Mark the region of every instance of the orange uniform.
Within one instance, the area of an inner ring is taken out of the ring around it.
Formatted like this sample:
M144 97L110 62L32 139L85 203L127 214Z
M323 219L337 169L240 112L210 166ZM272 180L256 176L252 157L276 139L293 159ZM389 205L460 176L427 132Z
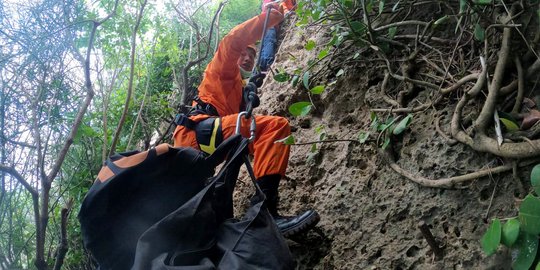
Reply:
M254 43L261 37L266 13L263 13L237 26L227 35L222 40L214 57L205 70L203 81L198 88L200 101L212 105L218 113L220 124L220 134L224 140L235 133L237 116L242 105L242 93L244 85L237 62L241 54L247 46ZM254 155L254 169L256 177L277 174L284 176L286 169L290 150L288 145L273 142L290 135L290 127L288 122L284 117L270 116L255 116L256 126L255 139L249 151ZM179 124L174 132L174 146L189 146L200 150L201 141L197 142L197 135L195 131ZM283 15L276 10L271 10L268 22L268 28L276 25L283 19ZM244 137L249 137L249 129L250 121L243 119L241 131ZM188 117L197 123L213 116L204 113Z

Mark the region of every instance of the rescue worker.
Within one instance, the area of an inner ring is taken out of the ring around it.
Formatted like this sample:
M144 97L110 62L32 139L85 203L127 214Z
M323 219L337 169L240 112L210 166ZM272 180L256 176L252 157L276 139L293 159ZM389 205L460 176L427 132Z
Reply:
M257 87L261 85L264 74L253 77L251 82L243 81L249 79L255 63L256 50L253 44L261 37L266 16L268 16L268 27L272 27L283 20L283 15L279 10L277 4L269 3L273 7L268 15L266 7L261 14L237 26L220 42L217 52L206 68L203 80L198 88L198 94L193 103L194 110L190 111L189 116L182 116L177 119L177 126L173 134L174 146L189 146L211 154L224 139L234 135L238 113L245 110L246 103L250 100L254 108L259 105L259 99L256 93ZM268 208L280 230L284 236L290 236L313 226L320 220L316 211L310 210L296 216L282 216L278 214L278 188L280 180L285 176L290 149L288 145L274 142L290 135L290 127L288 122L285 118L276 116L254 116L256 123L255 139L250 146L250 152L254 157L254 170L258 185L266 195ZM251 121L242 117L241 133L245 137L249 137L249 128Z
M275 26L268 28L263 39L260 52L261 58L260 67L261 71L267 71L270 67L274 60L275 52L276 54L277 37L279 30L279 24ZM291 12L296 6L296 0L284 0L279 6L279 10L284 14ZM263 0L262 10L267 5L273 1L271 0Z

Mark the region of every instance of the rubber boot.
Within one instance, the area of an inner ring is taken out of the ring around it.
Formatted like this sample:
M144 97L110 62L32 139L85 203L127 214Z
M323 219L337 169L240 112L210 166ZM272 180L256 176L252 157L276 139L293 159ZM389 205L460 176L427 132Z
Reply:
M317 212L311 209L304 212L296 216L282 216L277 212L279 198L278 193L278 188L281 177L280 175L267 175L269 176L264 176L258 179L257 183L265 195L266 197L267 207L276 224L284 237L289 237L308 230L314 227L319 222L320 218Z

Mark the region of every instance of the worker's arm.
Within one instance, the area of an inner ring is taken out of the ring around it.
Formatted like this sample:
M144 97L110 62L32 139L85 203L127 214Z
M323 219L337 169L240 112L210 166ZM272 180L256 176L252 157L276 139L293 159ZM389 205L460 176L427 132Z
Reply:
M257 16L233 28L223 39L220 43L217 51L211 62L208 66L206 72L210 72L218 74L222 79L231 78L236 78L239 73L239 68L237 64L237 60L248 45L253 44L261 37L266 16L266 9L264 12ZM283 15L275 9L271 9L268 22L267 28L272 27L283 20Z

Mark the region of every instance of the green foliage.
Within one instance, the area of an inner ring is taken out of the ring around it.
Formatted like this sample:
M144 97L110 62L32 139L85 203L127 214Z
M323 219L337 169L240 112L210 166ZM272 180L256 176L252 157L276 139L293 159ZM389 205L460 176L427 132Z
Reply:
M501 122L505 127L508 131L517 131L519 130L519 126L513 121L509 119L503 118L499 118Z
M531 234L536 235L540 234L540 199L532 195L527 195L523 201L520 206L519 213L519 218L523 231Z
M309 85L310 83L309 84L310 78L310 72L308 71L306 71L303 76L303 84L305 88L306 89L310 89Z
M484 251L488 256L492 255L496 251L499 244L501 240L501 224L500 220L496 219L491 223L491 224L486 232L481 239L481 244L482 248Z
M282 143L286 145L291 145L295 143L295 139L293 135L290 135L282 139L274 141L276 142L274 143Z
M540 164L534 166L531 172L531 178L530 176L531 185L533 188L536 194L540 196Z
M294 116L306 116L310 111L312 107L312 104L309 102L296 102L289 107L289 112Z
M393 134L395 135L399 135L400 134L407 128L410 123L412 119L413 114L409 114L397 124L393 130Z
M307 40L309 41L305 44L304 48L309 51L314 49L316 45L315 41L311 40Z
M475 24L474 32L474 36L476 40L480 41L484 41L485 35L485 30L479 23Z
M321 50L317 57L320 60L324 58L328 55L328 49L323 49L325 50Z
M325 86L323 85L318 85L314 87L309 91L313 94L320 94L325 91Z
M518 254L511 267L515 270L528 270L532 265L537 255L538 243L538 235L533 235L526 233L521 232L515 245L515 249Z
M375 112L371 112L370 118L371 122L371 128L374 133L378 134L377 139L377 145L383 149L386 149L390 144L392 140L392 136L396 138L406 130L412 121L413 115L409 114L401 120L401 117L393 118L395 117L388 117L383 120L379 119L379 118ZM364 136L369 136L370 132L361 132L359 139L361 143L365 142L368 139Z
M360 132L358 136L358 141L361 143L365 143L368 139L370 134L369 130L368 132Z
M539 260L537 252L540 232L540 199L529 193L521 203L518 214L518 218L512 218L508 220L501 226L500 220L496 219L493 221L482 238L481 243L484 252L488 255L493 254L497 249L499 242L512 249L514 254L518 254L514 258L512 269L527 270L531 268L534 262ZM531 182L537 177L539 164L531 171Z
M273 78L275 78L273 79L279 82L286 82L288 81L290 77L289 74L285 73L286 72L283 72L275 74Z
M502 227L501 243L502 243L508 247L512 247L516 241L519 235L520 225L519 221L516 218L508 220Z

